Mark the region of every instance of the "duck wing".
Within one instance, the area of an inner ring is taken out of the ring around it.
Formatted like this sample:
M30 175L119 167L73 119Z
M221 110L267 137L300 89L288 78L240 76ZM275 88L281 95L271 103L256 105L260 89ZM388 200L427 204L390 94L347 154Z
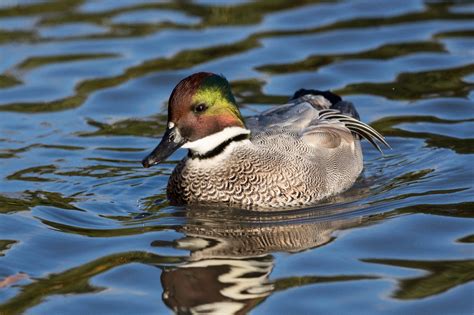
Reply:
M321 142L321 138L327 139L329 134L333 140L333 145L337 146L338 141L345 139L350 143L356 139L363 138L369 141L379 152L383 153L379 145L379 142L389 148L391 147L386 141L383 136L370 126L348 115L341 113L337 108L318 111L318 118L310 123L301 133L303 140L310 144L310 140Z
M342 100L340 96L333 93L329 91L323 91L311 89L300 89L292 96L290 100L296 100L300 98L307 99L313 99L317 96L322 97L328 101L324 104L330 103L329 107L319 105L318 102L312 102L313 106L317 109L322 110L330 108L337 110L341 113L352 117L360 121L359 115L353 103Z
M267 133L271 130L276 129L280 130L284 129L297 131L299 137L309 145L317 147L335 148L339 146L344 139L346 143L351 143L361 137L366 139L376 148L381 152L380 143L390 148L383 136L379 134L376 130L359 120L359 116L353 104L342 100L339 96L328 91L309 90L301 89L295 93L288 103L266 111L256 116L247 119L247 126L254 134Z
M267 110L256 116L250 117L246 119L246 123L247 127L254 132L267 131L274 128L280 128L302 129L310 124L309 123L318 117L318 111L331 108L332 104L328 99L320 95L312 95L308 94L297 98L291 98L287 104L281 105Z

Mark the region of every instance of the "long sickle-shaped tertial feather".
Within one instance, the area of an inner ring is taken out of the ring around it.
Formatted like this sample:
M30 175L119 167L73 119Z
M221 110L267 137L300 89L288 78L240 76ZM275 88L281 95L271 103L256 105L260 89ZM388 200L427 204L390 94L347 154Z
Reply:
M344 124L348 129L369 141L379 152L383 153L380 147L377 143L378 141L386 146L386 147L391 148L382 135L374 129L368 125L352 117L343 114L339 111L334 109L327 109L319 111L319 119L330 120L334 119Z

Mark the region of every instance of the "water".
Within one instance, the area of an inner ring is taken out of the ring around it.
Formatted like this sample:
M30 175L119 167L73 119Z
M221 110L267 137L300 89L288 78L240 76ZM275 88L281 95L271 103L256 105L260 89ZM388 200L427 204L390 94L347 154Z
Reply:
M270 314L371 314L472 314L474 310L473 194L474 84L474 5L467 1L341 1L337 2L285 1L178 1L61 1L5 0L0 2L0 299L0 314L151 314L199 312ZM138 162L156 145L165 127L167 98L175 84L186 75L203 70L226 74L245 115L251 115L283 102L299 87L331 89L356 104L362 118L386 136L393 149L381 156L364 142L365 174L351 190L317 207L274 214L262 214L222 209L188 209L169 206L165 197L166 182L175 164L186 152L177 151L168 163L146 170Z

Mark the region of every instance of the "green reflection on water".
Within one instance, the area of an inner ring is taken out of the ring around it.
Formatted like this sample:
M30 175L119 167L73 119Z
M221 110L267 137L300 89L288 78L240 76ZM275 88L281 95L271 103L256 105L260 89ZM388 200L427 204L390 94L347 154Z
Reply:
M467 97L471 90L474 89L474 84L463 81L464 77L474 72L474 64L455 68L412 73L402 73L397 76L395 82L385 83L357 83L351 84L342 89L337 91L342 94L364 94L379 95L391 99L416 100L425 98L444 97Z
M78 135L86 137L89 136L138 136L157 137L162 135L166 128L167 116L163 115L155 115L150 117L146 120L128 119L117 121L109 124L96 121L90 119L86 122L92 126L98 128L98 130L91 132L83 132Z
M57 169L54 165L46 165L42 166L32 167L18 171L6 177L9 180L16 180L29 181L40 182L53 181L53 179L37 176L28 176L28 174L34 174L38 175L51 174Z
M150 232L165 231L169 230L173 228L172 226L151 226L149 225L129 228L101 229L86 228L64 224L43 219L41 219L41 222L46 225L54 228L63 232L71 234L75 234L90 237L99 237L103 238L112 237L120 237L130 235L139 235ZM161 217L158 215L153 219ZM160 216L166 216L166 213Z
M36 34L30 31L20 31L16 30L14 31L10 31L0 30L0 43L21 42L30 42L36 40L37 38Z
M465 139L436 134L434 129L433 133L423 132L416 132L404 130L396 127L396 125L406 123L428 123L453 124L474 121L474 120L470 119L449 120L440 118L433 116L427 116L421 115L419 116L393 116L380 119L371 124L375 129L380 131L385 136L392 136L404 138L413 138L424 139L429 147L445 148L450 149L459 154L470 154L474 153L474 139ZM474 69L474 65L470 68ZM469 90L465 90L466 94Z
M81 12L77 9L87 1L65 1L30 3L0 9L0 17L39 17L38 26L59 26L77 22L94 24L105 28L103 33L77 36L67 34L56 41L122 38L134 38L155 33L164 29L204 29L210 26L252 25L261 22L266 14L303 6L313 1L259 1L231 6L208 6L182 1L168 3L138 4L97 12ZM468 21L474 19L474 14L449 13L451 2L439 3L428 2L425 11L384 18L362 18L309 28L291 30L279 29L253 33L243 40L229 44L181 51L172 56L151 59L125 69L119 74L111 77L88 79L78 83L72 95L58 100L42 102L18 102L2 105L0 110L27 113L42 113L66 110L80 107L89 96L101 90L122 85L134 79L162 71L187 69L218 59L241 54L261 47L261 39L324 33L328 31L362 28L371 28L423 21ZM272 226L250 227L230 224L227 217L222 226L213 226L210 220L193 223L192 214L188 214L191 223L184 226L163 225L159 220L170 215L160 212L167 203L155 204L156 198L165 199L164 193L142 199L145 209L153 214L143 219L125 215L102 216L124 225L119 228L90 229L37 218L46 226L61 232L87 237L109 238L171 230L199 234L195 231L207 232L206 237L214 236L214 243L220 240L227 245L217 249L226 254L259 254L275 251L296 251L329 244L334 238L331 232L360 225L362 221L347 225L329 224L327 231L318 231L315 226L296 225L289 231ZM111 255L21 286L21 292L0 307L0 313L20 313L55 294L74 294L99 291L103 289L89 285L90 278L115 267L132 262L162 264L183 262L178 258L164 257L142 252L133 252ZM401 74L394 82L384 83L367 82L350 85L338 91L344 94L357 94L380 95L391 99L414 100L444 96L466 97L474 86L462 78L474 72L474 65L469 65L452 69ZM472 261L439 261L365 260L369 262L426 270L429 274L416 278L400 280L401 288L393 294L398 299L418 299L435 295L472 280ZM366 59L389 59L421 52L449 53L441 43L432 41L386 44L363 52L320 56L314 55L296 62L277 64L278 60L269 60L263 65L257 65L255 70L272 74L312 71L341 60ZM459 154L473 154L473 139L462 139L424 132L413 132L397 128L398 124L423 122L449 124L473 120L444 120L431 116L393 116L377 120L373 126L387 136L422 139L431 147L448 148ZM123 177L138 172L135 167L120 167L107 165L83 166L59 170L56 165L42 165L18 171L8 176L8 180L48 184L53 178L48 176L104 178ZM90 118L87 123L98 130L74 134L81 136L140 136L157 137L164 131L166 118L163 114L139 119L127 119L105 124ZM55 192L25 190L22 194L0 194L0 214L28 210L38 206L49 206L61 209L81 210L74 205L79 199L76 194L68 196ZM181 24L170 22L142 24L113 24L112 19L120 14L144 9L173 9L201 19L197 24ZM104 53L78 54L32 55L13 67L19 74L56 64L107 58L120 58L122 54ZM231 82L236 95L242 103L265 104L280 104L287 100L286 96L264 94L265 79L250 78ZM378 218L407 213L422 212L437 215L472 217L473 202L440 204L418 204L398 209L393 213L378 214ZM278 278L272 283L277 291L313 284L379 278L369 275L354 275L312 276ZM429 167L404 173L388 181L384 191L390 191L429 180L437 170ZM51 43L54 39L40 36L37 30L14 31L0 30L0 43ZM440 195L443 200L468 188L458 187L451 189L438 189L427 191L414 190L381 200L386 204L390 201L415 197ZM82 147L36 144L21 148L2 151L0 158L18 158L20 153L36 147L43 147L58 150L86 150ZM13 73L0 74L0 88L8 88L24 83ZM473 36L473 31L450 31L433 34L434 39ZM104 163L134 163L133 161L108 159L103 157L88 157L84 159ZM106 147L104 143L98 150L133 152L140 149ZM6 251L16 241L0 240L0 255ZM162 170L134 177L153 177L167 172ZM469 235L457 241L471 244L474 237ZM194 255L213 252L207 248L200 251L194 249ZM151 223L146 226L137 226L137 223Z
M85 148L83 147L66 145L46 144L37 143L35 144L34 144L19 148L15 149L8 149L0 150L0 158L6 158L4 159L13 158L18 158L18 153L24 153L36 148L42 148L60 150L65 150L69 151L82 150Z
M4 256L6 251L12 247L18 241L14 240L0 240L0 256Z
M468 20L474 18L474 14L449 13L449 3L428 3L425 11L384 18L373 18L342 21L310 29L302 29L287 31L274 31L255 33L241 41L230 44L182 51L170 58L160 58L146 61L139 65L128 68L123 74L108 78L85 80L76 87L75 94L65 98L48 102L36 103L27 102L6 104L0 107L0 111L31 112L44 112L65 110L80 107L90 94L98 90L116 86L130 80L156 71L186 69L202 63L250 50L260 46L259 39L287 35L300 35L349 28L361 28L440 19L447 20ZM103 25L109 25L108 20L116 15L146 9L171 9L202 18L201 24L189 28L199 28L220 25L231 25L254 24L260 22L265 14L302 6L315 1L258 1L232 6L209 6L183 2L134 5L102 12L78 12L77 9L84 1L73 1L37 3L0 9L0 16L19 16L38 15L42 16L40 24L47 25L55 25L74 22L87 22ZM436 95L465 96L473 86L462 81L462 76L473 72L472 67L464 67L458 70L440 71L411 74L401 74L395 83L381 84L365 83L350 85L338 92L343 94L362 93L381 95L395 99L413 99ZM273 65L259 66L260 70L278 73L286 73L290 71L299 71L307 67L313 70L337 60L353 58L366 58L385 59L419 51L443 51L439 43L427 43L421 42L385 46L357 54L311 57L303 61L285 65ZM157 28L142 26L139 34L124 32L123 27L111 26L110 33L84 36L83 39L100 37L109 38L120 36L143 36L157 31ZM21 68L33 64L64 62L79 57L76 55L34 57L17 66ZM109 54L97 54L97 58L107 58ZM16 36L8 35L8 42L14 40ZM8 84L18 84L15 82L10 80ZM169 27L178 27L171 23ZM132 30L138 28L133 25ZM272 102L276 99L270 98Z
M445 204L419 204L405 208L401 208L397 211L400 213L424 213L434 215L439 215L464 218L474 218L474 212L471 210L474 209L474 202L460 202L462 203L453 204L449 203Z
M108 58L119 57L119 55L110 53L103 53L101 54L84 54L62 55L40 56L30 57L20 63L17 67L20 70L32 70L32 69L47 65L59 63L68 63L76 61L88 60Z
M309 57L304 60L288 64L280 64L276 65L270 64L260 66L256 69L273 74L292 73L300 71L313 71L323 66L339 61L355 59L389 59L414 53L427 52L444 52L445 50L440 43L430 42L417 42L411 43L388 44L374 49L356 53L328 55L314 55Z
M334 276L312 276L292 277L281 279L277 279L275 282L275 291L281 291L306 285L319 284L323 284L337 282L347 281L368 280L372 280L380 278L376 276L360 275L338 275Z
M467 236L466 236L457 240L458 242L463 243L474 243L474 234L472 234ZM472 205L471 208L472 210Z
M77 200L72 197L66 197L57 192L41 191L31 191L27 190L19 194L0 194L0 213L6 213L29 210L37 206L49 206L71 210L81 210L72 204Z
M172 57L168 58L159 58L147 61L137 66L129 68L123 73L115 77L101 78L82 81L75 89L77 94L66 98L49 102L35 103L29 103L25 102L8 104L0 106L0 111L10 111L31 113L57 111L71 109L80 106L92 92L103 89L113 87L135 78L158 71L183 69L191 67L210 60L240 53L252 47L257 47L257 42L253 39L250 39L232 44L215 46L199 49L181 51Z
M9 74L0 74L0 89L2 88L6 88L21 84L22 82L13 76Z
M28 309L40 303L46 298L54 295L79 294L97 292L104 290L104 288L93 286L88 282L94 277L116 267L131 263L162 264L177 263L181 261L181 258L160 256L152 253L138 252L133 252L119 253L103 257L82 265L57 274L52 274L42 279L33 280L33 283L24 285L20 293L5 303L0 305L0 314L21 314Z
M428 272L419 277L398 280L399 284L399 288L393 294L394 298L405 300L412 299L420 299L439 294L474 280L474 260L429 261L400 260L394 259L363 259L364 262L394 266L402 268L407 268L418 269Z

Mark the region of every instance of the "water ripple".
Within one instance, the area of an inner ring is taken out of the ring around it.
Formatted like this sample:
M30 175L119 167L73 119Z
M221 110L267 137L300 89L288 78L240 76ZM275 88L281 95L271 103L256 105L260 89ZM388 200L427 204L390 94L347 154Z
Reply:
M379 312L421 314L472 314L472 263L473 151L474 31L472 4L461 1L358 1L130 1L55 1L7 0L0 4L0 314L108 313L112 314L185 313L342 313L363 314ZM393 149L380 156L364 142L364 173L352 188L313 207L270 213L258 213L223 207L172 207L166 199L166 184L171 171L186 152L179 151L153 170L144 170L139 163L150 147L157 143L166 127L166 102L175 83L195 71L213 71L227 76L245 117L285 102L297 88L331 89L356 104L362 119L386 136Z

